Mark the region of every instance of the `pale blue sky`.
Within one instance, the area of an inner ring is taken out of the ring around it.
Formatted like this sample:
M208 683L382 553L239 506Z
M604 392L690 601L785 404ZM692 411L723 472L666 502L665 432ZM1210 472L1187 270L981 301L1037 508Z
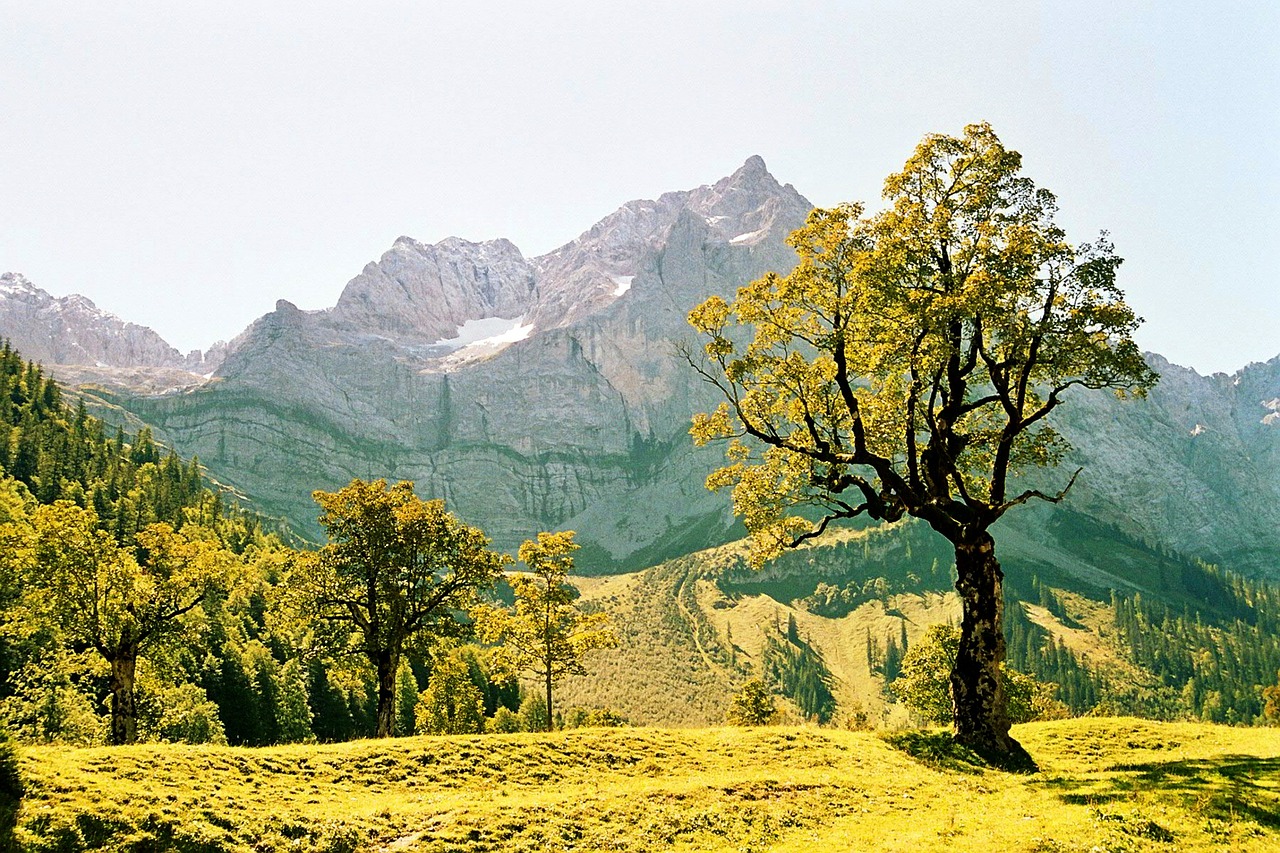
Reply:
M233 335L284 297L307 309L332 305L345 282L403 233L422 240L507 236L531 256L567 241L627 200L714 181L758 152L776 176L822 206L855 199L876 202L884 175L899 167L921 135L988 119L1008 146L1022 151L1027 174L1058 194L1069 235L1080 242L1107 228L1127 262L1120 272L1131 302L1147 319L1139 344L1204 372L1228 371L1280 354L1280 282L1275 261L1280 221L1280 4L1140 2L718 2L412 3L62 2L0 0L0 270L18 270L55 295L76 292L190 350Z

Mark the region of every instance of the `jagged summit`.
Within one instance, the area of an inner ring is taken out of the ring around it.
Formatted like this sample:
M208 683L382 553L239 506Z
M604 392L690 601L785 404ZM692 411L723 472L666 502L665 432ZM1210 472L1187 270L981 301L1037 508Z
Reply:
M184 356L149 328L128 322L113 314L99 309L91 299L78 294L55 297L34 284L21 273L7 272L0 276L0 337L7 337L23 356L47 365L81 366L97 369L132 368L161 368L203 372L213 370L222 352L215 344L208 356L198 351Z
M14 272L6 272L0 275L0 295L11 296L19 294L36 293L40 291L33 284L20 273Z
M766 241L781 249L783 237L802 223L811 205L791 187L781 185L769 173L762 158L753 156L731 174L710 185L629 202L568 243L541 257L527 259L511 241L501 238L476 242L452 236L431 245L402 234L382 256L347 284L333 309L294 318L286 325L327 346L346 341L365 345L374 340L403 350L410 359L441 360L433 369L456 370L544 331L567 327L610 309L618 301L643 299L664 247L678 232L684 240L691 224L703 240L749 250ZM264 335L270 339L249 347L255 358L279 335L280 322L252 325L242 345ZM479 324L504 331L484 338L485 346L450 347L443 342L465 339ZM667 293L667 303L690 301L692 295ZM789 252L778 261L785 266L791 259ZM235 370L249 369L237 358Z
M527 259L508 240L470 241L454 237L429 245L404 236L350 281L333 309L303 312L283 302L234 341L216 379L182 392L177 384L137 383L112 401L185 455L198 455L219 480L233 485L263 509L316 533L311 489L338 489L355 476L415 480L422 495L445 497L452 508L508 549L542 529L577 529L585 546L581 566L592 571L641 566L714 543L731 529L728 502L705 489L705 473L724 462L720 447L693 448L687 435L689 413L711 409L718 401L672 351L689 338L688 309L712 294L727 297L768 270L786 272L796 260L783 238L804 222L812 206L793 188L774 179L762 159L753 156L715 183L626 203L553 253ZM1159 362L1163 379L1145 401L1118 406L1108 394L1074 394L1057 426L1078 448L1070 461L1086 468L1071 494L1072 511L1123 524L1133 535L1259 574L1276 570L1280 503L1280 358L1230 375L1206 377ZM0 334L49 365L67 356L37 347L77 340L65 318L90 312L85 301L53 299L15 273L0 278ZM83 342L77 360L112 361ZM134 368L116 387L159 368ZM1041 547L1035 533L1027 533L1028 554ZM129 340L117 327L106 338Z
M376 334L416 345L454 337L457 329L468 321L491 317L513 318L523 315L531 304L535 286L533 269L516 246L504 238L476 243L452 236L432 245L402 235L377 262L373 262L347 284L329 318L335 328L357 333Z
M781 246L781 239L801 224L812 205L790 185L782 186L768 172L763 159L757 155L749 158L738 170L714 183L689 190L663 193L656 199L631 200L581 234L577 239L533 260L540 274L540 298L532 316L540 328L565 326L606 307L632 290L634 282L643 282L666 244L684 216L692 216L706 226L706 240L734 245L754 244L772 238Z
M757 154L747 158L743 165L728 176L719 181L716 186L723 185L727 186L750 187L758 186L771 187L779 190L783 188L769 171L763 158Z

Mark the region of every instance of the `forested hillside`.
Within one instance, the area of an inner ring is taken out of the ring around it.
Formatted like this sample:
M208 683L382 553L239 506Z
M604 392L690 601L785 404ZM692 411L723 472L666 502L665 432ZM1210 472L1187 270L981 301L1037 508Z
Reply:
M910 522L889 527L842 532L782 556L757 573L747 567L745 545L730 545L694 554L637 574L584 584L584 598L621 615L629 643L603 654L593 674L567 683L565 693L574 701L603 701L617 679L649 686L625 691L613 701L632 719L656 722L683 719L704 725L720 721L733 690L752 675L763 675L788 702L794 718L849 724L905 723L907 716L892 688L906 654L932 624L960 622L953 573L944 545L923 526ZM1051 685L1062 714L1131 714L1155 719L1257 724L1270 722L1264 690L1276 684L1280 665L1280 590L1069 516L1068 529L1052 531L1052 540L1073 545L1080 575L1062 570L1066 560L1043 564L1023 557L1006 560L1006 631L1010 666Z
M304 552L286 546L273 525L237 505L202 477L200 464L155 443L146 427L133 434L108 429L81 406L68 406L57 383L6 345L0 349L0 531L6 546L0 559L0 720L23 741L95 744L111 740L112 657L78 614L73 575L49 570L76 555L110 555L111 583L133 592L178 577L156 555L175 553L200 570L183 581L199 603L170 617L153 644L138 650L136 675L137 739L265 744L364 737L374 732L377 684L368 666L325 643L327 628L287 606L284 582ZM786 701L791 717L839 725L898 724L907 718L892 688L906 654L930 625L957 619L950 553L921 525L902 524L883 529L847 530L780 558L758 573L747 568L740 544L699 552L633 575L578 579L584 609L606 613L617 627L619 648L595 653L588 673L557 686L568 725L620 719L675 726L723 722L732 695L748 678L761 677ZM1128 713L1155 718L1255 724L1269 720L1264 689L1275 684L1280 664L1280 592L1077 516L1058 514L1034 548L1022 546L1006 561L1009 664L1051 685L1064 713ZM496 730L542 727L546 711L495 665L492 650L458 637L430 634L410 646L396 677L396 726L400 735L461 724L417 713L424 696L447 704L458 690L479 698L485 725Z
M287 532L237 504L204 478L198 459L185 460L155 442L148 427L130 435L66 404L58 384L6 343L0 349L0 659L0 723L22 741L86 744L156 740L260 745L311 740L340 741L373 734L379 687L370 668L351 656L350 638L287 596L286 581L314 567L314 553L286 546ZM403 734L458 725L451 712L441 719L430 714L431 701L455 706L458 696L476 696L484 716L504 715L507 729L539 727L547 714L533 703L520 711L520 689L508 673L498 674L488 650L462 643L447 620L430 639L410 646L395 673L395 730Z

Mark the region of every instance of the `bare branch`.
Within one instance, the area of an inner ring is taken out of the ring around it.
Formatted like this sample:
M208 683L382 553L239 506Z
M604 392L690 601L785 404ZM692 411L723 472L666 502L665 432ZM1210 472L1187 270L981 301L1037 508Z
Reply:
M1000 514L1014 506L1023 504L1033 499L1037 499L1054 504L1061 502L1066 496L1076 481L1083 468L1077 468L1064 488L1055 495L1048 495L1038 490L1028 490L996 507L996 512Z

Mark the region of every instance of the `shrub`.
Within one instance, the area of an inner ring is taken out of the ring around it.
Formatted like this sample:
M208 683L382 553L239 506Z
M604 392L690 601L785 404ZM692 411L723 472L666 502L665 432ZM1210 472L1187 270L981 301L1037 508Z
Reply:
M727 718L731 725L750 726L769 725L777 721L779 714L774 696L761 679L752 679L746 683L733 699Z
M504 706L499 706L488 723L487 730L496 733L511 733L523 731L521 719L515 712Z
M33 743L59 742L83 746L99 745L106 742L105 719L96 711L90 698L73 677L87 675L83 659L61 656L30 663L9 676L13 693L0 704L0 719L19 741Z
M590 727L620 727L629 725L629 721L625 717L609 708L594 708L574 707L564 713L563 728L568 729Z
M902 662L901 675L892 683L893 690L917 721L924 725L946 725L953 722L953 712L950 676L958 651L960 630L949 625L933 625L907 652ZM1034 677L1001 665L1009 718L1012 723L1021 723L1039 719L1056 719L1066 715L1065 706L1051 697L1057 685L1037 681Z
M429 680L427 689L421 693L415 708L415 732L422 734L464 734L481 732L484 721L484 697L471 679L466 662L458 654L451 654L437 662Z
M154 733L159 739L170 742L226 744L227 740L216 704L208 699L204 690L196 685L188 683L163 690L159 696L162 712Z
M546 702L544 697L534 694L530 694L522 702L518 713L523 730L532 732L548 730L548 715Z
M593 709L588 713L586 725L592 727L618 727L629 726L630 722L627 718L609 708L605 707L600 709Z

